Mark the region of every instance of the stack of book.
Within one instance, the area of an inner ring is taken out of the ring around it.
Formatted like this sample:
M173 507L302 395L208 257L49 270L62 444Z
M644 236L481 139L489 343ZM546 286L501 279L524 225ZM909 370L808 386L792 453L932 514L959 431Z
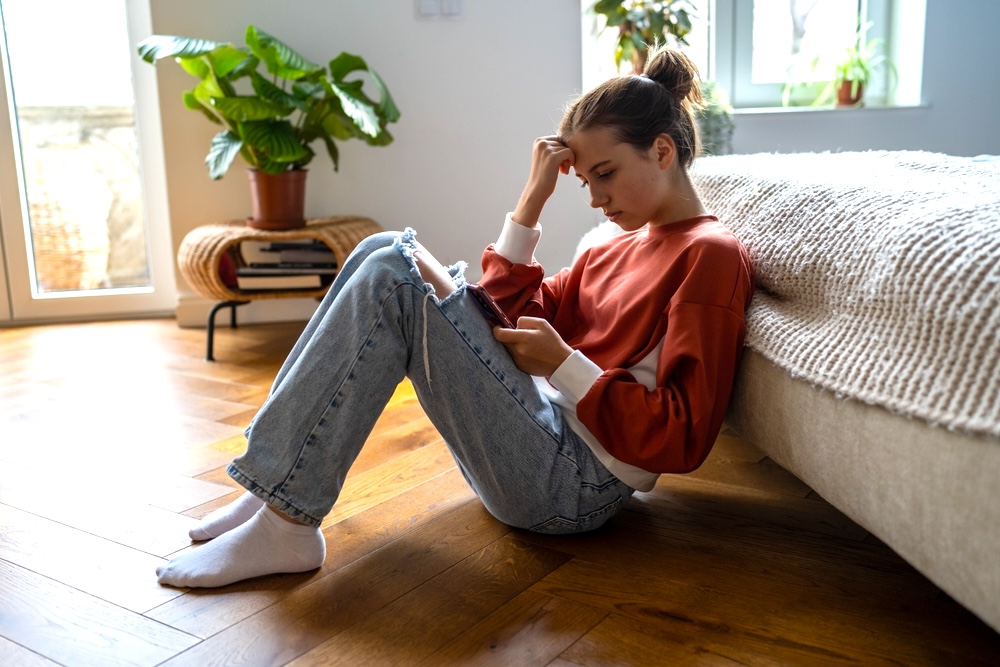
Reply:
M337 263L333 251L321 241L313 239L275 242L269 241L242 241L239 246L240 261L237 266L236 275L238 287L244 290L289 289L318 289L331 282L337 271Z

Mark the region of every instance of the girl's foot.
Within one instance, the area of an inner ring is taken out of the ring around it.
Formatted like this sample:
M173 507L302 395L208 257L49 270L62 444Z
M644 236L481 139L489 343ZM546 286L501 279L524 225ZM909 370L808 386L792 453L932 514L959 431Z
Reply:
M318 568L325 561L326 547L322 533L318 528L289 522L267 507L263 507L249 520L208 543L180 556L157 568L159 583L179 587L218 587L246 579L269 574L302 572Z
M253 517L264 504L262 500L248 491L230 504L213 511L204 517L199 525L189 531L190 538L195 541L202 541L215 538L241 525Z

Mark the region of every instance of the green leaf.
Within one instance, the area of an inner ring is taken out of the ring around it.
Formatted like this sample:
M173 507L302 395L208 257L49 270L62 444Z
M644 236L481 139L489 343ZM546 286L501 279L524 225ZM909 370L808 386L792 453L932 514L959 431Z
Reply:
M359 96L355 94L347 87L330 84L330 89L338 98L345 114L353 121L360 131L369 136L376 136L380 130L380 120L374 108Z
M137 48L140 57L147 62L152 63L159 59L172 56L182 58L197 58L220 46L226 46L225 42L167 35L153 35L140 42Z
M291 123L285 120L276 121L251 121L240 124L242 140L256 151L263 153L266 158L275 162L294 163L311 156L311 151L302 145Z
M380 100L378 111L381 117L387 122L395 122L399 120L401 113L390 94L388 89L384 82L374 70L370 69L368 70L374 84L379 89Z
M207 108L213 108L212 100L215 98L223 98L227 93L220 87L218 82L213 77L208 77L197 84L191 93L197 100L202 105Z
M231 75L235 72L239 73L241 69L245 72L248 58L255 60L252 56L230 44L212 50L204 56L209 62L213 71L217 77L230 78L236 78Z
M622 6L622 0L598 0L593 7L593 11L602 14L607 14L616 10Z
M334 59L328 64L331 78L338 83L344 80L347 75L355 71L366 71L369 69L365 60L359 56L343 52Z
M196 78L203 79L211 75L211 71L207 63L201 57L191 58L184 58L178 57L175 60L184 70Z
M200 103L192 91L185 91L182 95L182 99L185 107L188 109L201 112L202 114L212 122L216 124L221 124L221 122L213 113Z
M390 144L394 141L394 137L389 131L384 128L383 127L377 136L369 137L365 137L365 140L368 145L375 146L386 146Z
M227 130L219 133L213 137L208 155L205 161L208 167L210 177L214 180L221 178L226 172L244 144L238 136Z
M339 152L337 146L329 136L324 136L323 140L330 158L333 164L334 172L339 171Z
M266 79L258 73L255 72L251 74L251 79L254 90L258 96L264 99L289 110L296 108L307 112L308 100L306 96L300 96L286 92Z
M322 126L327 135L343 140L354 138L360 138L366 136L357 128L352 119L346 115L340 105L339 100L334 99L336 102L336 107L323 117Z
M650 43L654 41L664 42L664 33L666 22L663 14L659 12L651 12L649 19L650 21L648 30L649 36L644 40Z
M321 95L325 92L325 88L322 82L302 81L298 81L292 85L293 94L300 99L303 99L316 96Z
M276 103L253 96L238 96L236 97L215 97L211 99L211 105L227 118L237 122L264 120L287 116L294 109Z
M400 113L384 82L374 69L372 69L362 57L344 52L328 64L332 80L346 90L350 84L353 89L351 95L357 100L369 105L375 104L361 92L362 82L345 82L346 77L353 72L366 72L379 92L378 115L388 122L394 122L399 119Z
M270 73L289 80L297 80L323 71L322 67L313 63L305 58L285 43L250 24L247 29L245 39L253 54L265 63L266 68Z

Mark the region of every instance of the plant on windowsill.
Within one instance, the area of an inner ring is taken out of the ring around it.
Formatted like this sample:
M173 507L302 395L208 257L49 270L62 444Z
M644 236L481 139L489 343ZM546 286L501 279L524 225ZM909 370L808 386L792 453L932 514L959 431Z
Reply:
M152 64L165 57L173 57L183 69L199 80L198 85L183 94L184 105L224 128L212 140L206 161L211 179L221 179L239 153L248 164L253 212L246 224L263 229L299 228L305 224L304 207L305 168L316 154L311 146L320 141L325 147L336 171L340 168L337 141L357 138L373 146L388 146L394 139L385 127L401 116L384 82L362 57L342 52L325 67L311 62L283 42L250 24L246 30L244 48L226 42L167 35L152 35L137 45L140 57ZM364 79L350 78L355 73L366 74L378 93L377 103L363 92Z
M885 41L877 38L864 42L865 33L873 26L870 21L856 30L853 44L846 48L839 59L832 63L833 79L820 84L820 88L810 106L821 106L833 103L838 107L864 107L864 95L878 70L884 66L888 71L893 86L897 75L895 66L884 53ZM793 91L804 83L786 83L783 93L783 102L787 107ZM823 59L817 56L812 65L812 71L817 73L823 66Z

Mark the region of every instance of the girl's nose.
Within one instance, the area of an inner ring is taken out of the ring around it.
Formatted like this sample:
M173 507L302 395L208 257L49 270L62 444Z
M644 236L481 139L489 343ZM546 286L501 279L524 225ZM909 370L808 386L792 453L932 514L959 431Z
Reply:
M601 208L603 204L607 202L607 197L601 192L595 188L591 187L589 191L590 206L593 208Z

